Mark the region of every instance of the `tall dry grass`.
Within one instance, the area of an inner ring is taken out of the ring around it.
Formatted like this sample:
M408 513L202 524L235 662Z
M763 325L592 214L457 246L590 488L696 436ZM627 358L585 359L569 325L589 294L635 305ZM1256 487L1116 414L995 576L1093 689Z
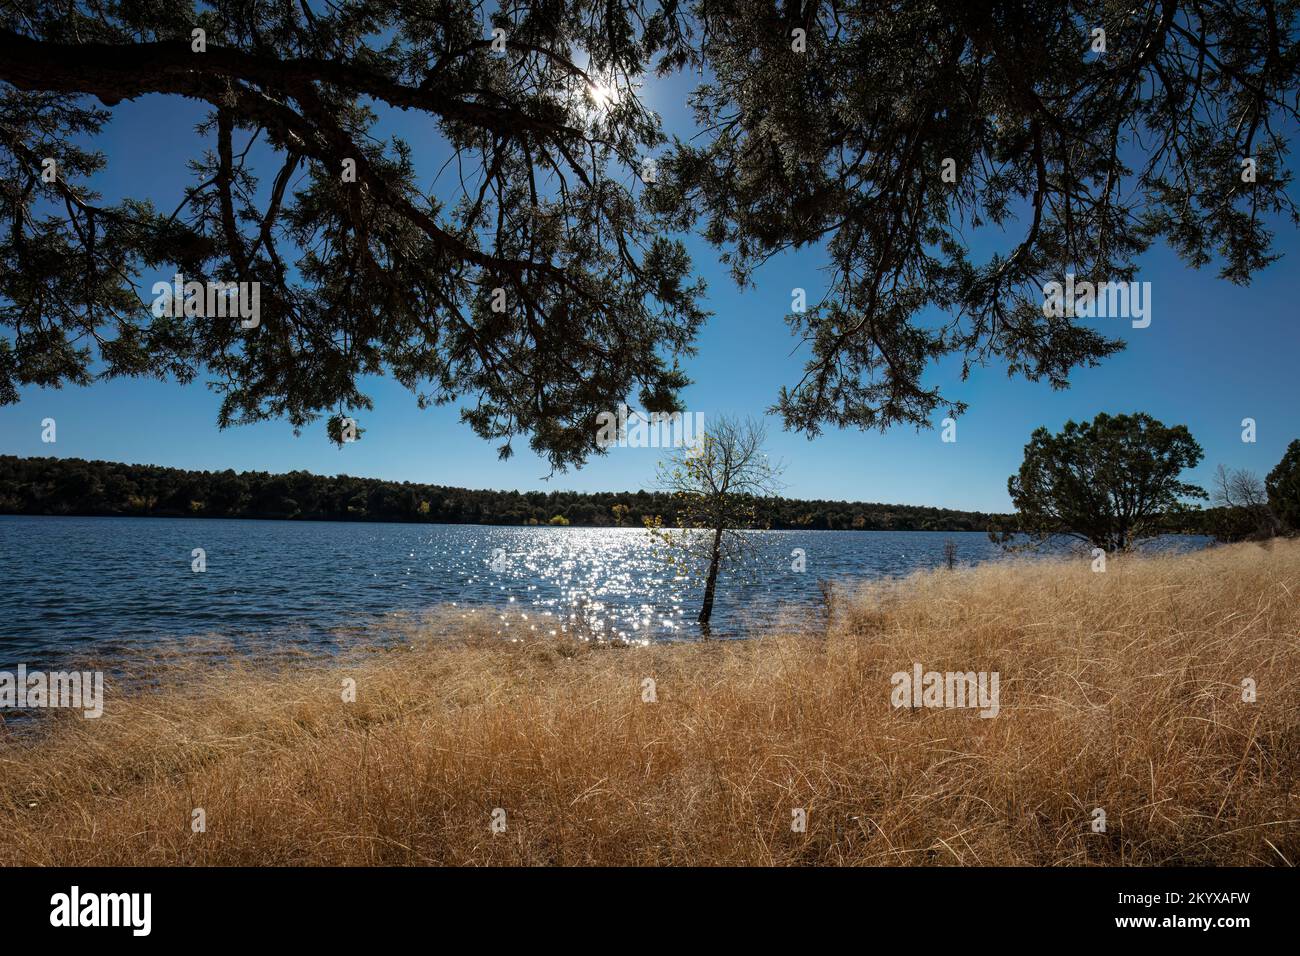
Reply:
M1088 562L1014 563L921 574L843 597L826 634L674 646L611 648L548 639L508 643L480 633L418 635L409 649L327 664L286 664L268 674L245 662L170 671L161 689L109 700L99 721L60 716L0 744L0 862L8 864L1073 864L1295 864L1300 853L1300 542L1279 542L1269 550L1250 544L1183 557L1112 560L1106 574L1090 573ZM928 669L1000 672L1002 713L992 720L964 711L891 709L889 676L918 660ZM191 832L192 808L206 810L207 832ZM1258 702L1242 703L1241 681L1257 681ZM340 699L344 676L357 681L356 703ZM657 703L641 701L645 676L656 680ZM490 832L493 809L505 809L506 832ZM1107 831L1092 833L1092 810L1106 810ZM806 833L791 830L795 808L807 811Z

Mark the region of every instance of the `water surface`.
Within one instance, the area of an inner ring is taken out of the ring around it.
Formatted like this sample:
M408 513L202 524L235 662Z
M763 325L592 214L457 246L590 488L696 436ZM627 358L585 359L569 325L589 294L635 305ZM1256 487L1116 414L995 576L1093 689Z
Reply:
M360 640L381 640L402 630L403 623L443 604L493 609L505 627L549 631L581 618L599 635L633 641L695 638L701 588L677 576L642 529L521 527L235 520L0 516L0 667L49 666L71 658L129 656L178 638L212 635L251 652L270 645L325 650ZM996 559L1002 552L981 532L768 531L755 533L757 552L749 572L722 580L715 608L714 636L735 636L776 620L778 608L819 605L819 580L876 578L941 565L945 540L953 540L963 564ZM1206 538L1167 538L1164 547L1202 547ZM206 572L193 572L191 554L198 547L206 554ZM805 569L796 571L801 548Z

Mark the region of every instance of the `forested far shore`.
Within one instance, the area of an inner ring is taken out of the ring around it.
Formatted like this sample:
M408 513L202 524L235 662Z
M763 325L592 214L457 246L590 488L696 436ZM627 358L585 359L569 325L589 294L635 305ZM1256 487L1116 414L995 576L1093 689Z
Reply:
M192 471L158 466L64 458L0 456L0 514L244 518L506 525L641 526L644 518L660 517L669 524L677 520L677 501L668 493L653 491L598 492L481 490L340 475L324 476L296 470L283 475L264 472ZM778 498L764 502L759 516L763 526L775 529L985 531L997 515L923 506Z

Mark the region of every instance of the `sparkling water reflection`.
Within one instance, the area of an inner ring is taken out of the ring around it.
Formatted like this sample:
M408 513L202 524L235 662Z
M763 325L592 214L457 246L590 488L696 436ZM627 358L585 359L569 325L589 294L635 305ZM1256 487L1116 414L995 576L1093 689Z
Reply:
M700 588L676 576L641 529L543 528L227 520L0 516L0 668L23 663L48 665L71 656L132 654L154 643L195 635L217 635L236 648L294 645L321 650L398 631L399 620L448 604L499 609L503 624L537 631L582 618L597 634L634 641L696 637ZM991 560L1001 554L983 533L770 531L757 534L758 553L750 573L723 582L715 609L714 636L733 636L771 625L780 606L807 606L820 602L819 579L873 578L941 565L945 539L955 540L963 564ZM1198 548L1205 538L1166 539L1165 547ZM193 548L206 551L206 573L191 571ZM806 572L794 571L796 547L806 552Z

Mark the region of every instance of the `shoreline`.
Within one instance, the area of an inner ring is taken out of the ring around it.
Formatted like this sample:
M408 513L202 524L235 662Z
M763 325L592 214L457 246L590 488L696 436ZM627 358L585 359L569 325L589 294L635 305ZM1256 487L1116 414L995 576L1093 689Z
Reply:
M1180 555L1123 558L1098 575L1079 561L1016 562L924 573L863 588L836 601L829 626L810 634L619 648L559 640L499 641L472 626L414 632L408 648L270 669L239 660L217 667L178 659L159 688L122 699L110 695L97 721L54 715L31 740L9 739L0 750L0 865L612 864L1277 865L1300 859L1300 755L1293 716L1300 710L1300 540L1268 546L1234 545ZM968 709L891 707L891 677L917 663L934 670L1000 673L1001 704L992 720ZM1244 703L1240 684L1249 676L1259 697ZM1108 829L1095 833L1091 814L1104 808ZM804 810L806 830L790 830L794 810ZM195 809L204 810L205 830L190 828ZM491 830L497 809L505 813L505 830Z
M145 514L74 513L62 514L40 514L0 511L0 517L53 518L143 519L174 520L278 522L297 524L344 524L446 527L505 528L591 530L617 530L645 533L645 527L607 524L595 525L556 525L500 524L434 521L401 521L361 518L307 518L261 515L245 515L233 516L171 513ZM784 527L780 528L748 528L743 530L786 533L814 533L833 532L890 534L972 534L987 536L988 531L973 529L897 529ZM1188 535L1210 537L1194 531L1169 531L1170 535Z

